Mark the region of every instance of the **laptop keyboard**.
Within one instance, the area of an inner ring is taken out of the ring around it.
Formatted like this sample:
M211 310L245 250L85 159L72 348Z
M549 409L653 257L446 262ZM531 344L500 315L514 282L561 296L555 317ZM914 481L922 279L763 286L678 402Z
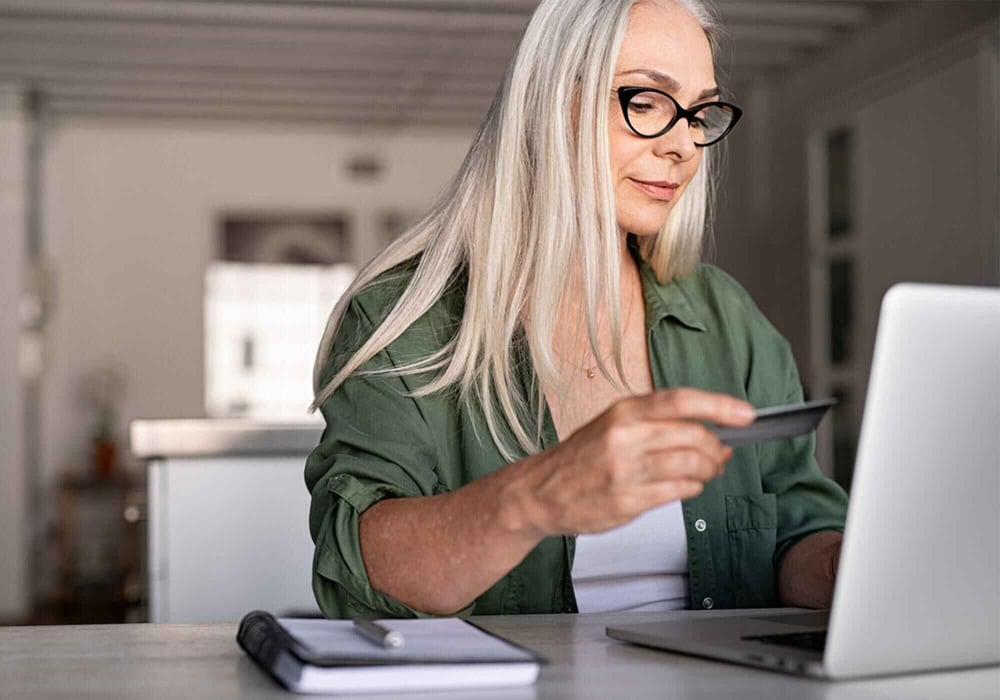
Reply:
M774 634L769 635L749 636L742 637L745 641L759 641L763 643L818 652L823 652L825 646L827 633L825 629L820 631Z

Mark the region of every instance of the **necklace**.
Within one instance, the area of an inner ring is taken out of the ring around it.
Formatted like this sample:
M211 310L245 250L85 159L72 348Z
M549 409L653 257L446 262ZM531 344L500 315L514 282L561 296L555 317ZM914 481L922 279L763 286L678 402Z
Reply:
M597 371L601 365L599 363L584 369L585 375L588 380L592 380L596 377ZM632 295L631 294L625 320L622 326L623 335L628 326L630 320L633 303ZM601 362L606 362L611 356L610 354L601 358Z
M576 370L583 371L587 379L591 380L595 379L601 363L605 363L610 357L611 353L601 357L599 363L589 366L580 366L575 363L569 362ZM622 326L622 333L628 327L634 303L634 293L630 292L628 305L624 322Z

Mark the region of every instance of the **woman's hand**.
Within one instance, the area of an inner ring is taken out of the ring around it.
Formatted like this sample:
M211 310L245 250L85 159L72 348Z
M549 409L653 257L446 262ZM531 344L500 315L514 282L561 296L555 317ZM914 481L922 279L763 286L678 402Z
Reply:
M528 532L537 537L569 533L598 533L625 524L647 510L675 500L692 498L702 492L705 482L720 475L733 449L722 444L699 420L727 426L744 426L754 421L754 409L750 404L730 396L691 389L672 389L621 400L559 445L513 465L499 495L501 521L511 531Z

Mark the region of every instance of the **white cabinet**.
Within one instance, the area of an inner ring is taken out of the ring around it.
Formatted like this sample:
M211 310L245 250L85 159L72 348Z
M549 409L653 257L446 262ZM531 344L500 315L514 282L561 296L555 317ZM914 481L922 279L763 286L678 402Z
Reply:
M180 456L165 456L172 448L162 440L153 448L149 430L170 423L166 421L143 421L138 436L135 423L132 430L133 452L148 459L150 621L155 622L185 623L239 620L248 611L261 608L278 614L319 614L311 589L312 543L308 527L309 495L302 475L309 445L318 443L321 428L301 426L293 440L260 426L247 426L244 440L235 439L234 444L259 453L229 454L242 450L204 443L201 449L191 449L191 434L169 441ZM187 424L209 436L214 421L200 421Z

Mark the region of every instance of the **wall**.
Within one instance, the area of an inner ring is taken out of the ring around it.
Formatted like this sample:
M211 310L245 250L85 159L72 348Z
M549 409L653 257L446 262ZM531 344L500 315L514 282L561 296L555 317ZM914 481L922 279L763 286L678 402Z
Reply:
M903 5L863 30L820 59L805 59L797 71L752 84L737 85L737 98L750 108L732 138L727 188L732 207L722 212L718 228L718 262L746 285L763 310L790 341L804 376L808 373L810 352L807 244L808 236L806 138L809 127L829 113L853 113L922 81L924 77L981 52L984 42L996 42L998 3L974 1L928 1ZM975 228L957 233L952 244L978 250L996 237L996 208L986 213ZM989 125L990 93L995 101L997 87L994 81L980 85L984 95L969 118L977 129L995 129L995 118ZM992 168L978 164L967 175L971 186L996 193L995 160ZM907 130L934 137L938 117L915 112L904 116ZM985 165L997 150L980 154ZM989 199L981 200L983 207L989 207Z
M25 491L23 465L23 390L19 375L19 354L20 322L18 306L21 294L25 231L24 192L25 186L24 127L19 96L12 86L0 85L0 620L16 620L26 614L28 605L27 576L27 544L25 522Z
M983 90L983 70L988 68L979 54L973 54L927 75L924 79L864 107L857 113L858 211L861 229L860 259L863 264L858 292L860 356L869 357L874 345L877 315L883 293L896 281L909 280L948 284L1000 285L1000 256L996 219L989 223L989 213L995 214L998 198L996 174L984 172L984 166L996 163L996 122L981 117L991 114L996 88ZM899 119L900 115L920 114L920 118ZM984 160L983 153L995 155Z
M44 475L48 481L64 470L81 470L85 461L90 424L78 399L80 382L87 372L110 363L125 373L127 384L120 425L139 417L198 417L203 415L203 292L205 267L213 257L216 217L226 210L313 210L345 208L358 214L361 232L374 230L375 210L386 207L420 211L427 207L459 165L471 140L472 133L374 135L303 129L200 124L166 124L76 120L56 126L47 166L49 188L46 209L51 256L58 285L58 297L49 333L49 362L44 395ZM357 153L377 153L387 165L383 177L373 182L356 182L346 175L344 160ZM374 253L369 242L360 257Z
M768 129L768 87L762 78L731 85L723 84L723 91L736 96L732 99L744 109L744 116L722 145L726 149L719 190L713 239L706 258L736 277L759 303L764 302L764 311L772 318L777 310L760 294L765 285L764 278L775 273L784 274L781 265L798 263L794 260L779 259L778 265L762 265L759 250L768 229L768 217L772 215L773 198L768 186L767 167L770 147Z

